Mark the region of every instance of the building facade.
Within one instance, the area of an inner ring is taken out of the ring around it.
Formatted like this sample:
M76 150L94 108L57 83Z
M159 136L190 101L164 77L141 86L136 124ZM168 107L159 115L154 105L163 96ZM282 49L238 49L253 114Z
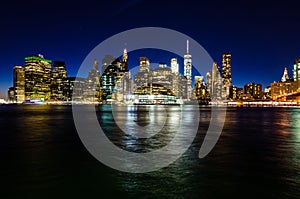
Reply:
M14 102L19 103L21 103L25 101L25 72L23 67L21 66L16 66L13 68L14 72Z
M218 62L214 62L212 68L212 70L206 74L207 87L210 97L212 101L218 101L223 99L222 90L223 92L223 86L221 73L220 68L217 63Z
M222 72L223 88L222 97L225 99L229 99L231 95L230 90L231 92L232 83L231 66L231 53L223 53L222 56Z
M188 99L191 95L192 89L192 56L189 52L189 40L187 40L186 53L184 56L184 76L186 77L187 81L187 91Z
M53 100L57 100L61 101L66 100L66 99L63 92L64 88L64 83L67 77L67 73L66 66L65 62L61 61L54 61L53 64L53 69L51 75L51 99Z
M262 99L263 95L262 88L262 84L252 83L248 83L250 84L245 84L244 87L244 93L245 97L244 98L249 100Z
M296 59L294 62L293 77L293 78L297 85L297 89L299 89L300 87L300 58Z
M43 57L43 55L35 55L31 56L25 57L25 63L24 67L25 77L25 98L28 99L32 99L49 100L51 96L51 75L52 61Z

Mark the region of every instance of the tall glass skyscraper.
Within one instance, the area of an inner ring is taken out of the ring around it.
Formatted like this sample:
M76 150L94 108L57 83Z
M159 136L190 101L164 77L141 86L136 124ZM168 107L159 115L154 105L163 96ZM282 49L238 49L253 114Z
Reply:
M192 57L190 53L189 52L189 40L187 40L187 44L186 48L187 46L186 54L184 56L184 76L186 77L187 81L187 86L188 98L190 97L192 90Z

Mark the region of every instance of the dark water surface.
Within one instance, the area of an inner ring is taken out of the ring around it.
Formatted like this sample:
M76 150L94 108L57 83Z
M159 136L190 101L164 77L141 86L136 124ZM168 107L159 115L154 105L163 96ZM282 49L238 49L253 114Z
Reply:
M52 106L48 105L34 106L1 105L0 110L0 177L1 181L0 198L136 198L279 198L300 198L300 108L282 108L278 107L254 108L228 108L225 125L221 136L217 144L211 153L203 159L198 159L198 152L210 120L210 107L201 108L201 117L198 133L192 145L182 157L169 166L160 170L144 174L134 174L117 171L106 166L99 162L85 149L76 131L73 119L71 106ZM131 136L123 133L114 122L113 116L109 111L110 105L98 107L98 117L103 129L107 130L107 136L118 146L129 151L142 152L148 147L156 148L168 143L172 137L168 132L162 132L165 136L159 136L139 142L133 140ZM134 115L132 121L128 123L128 127L132 124L146 125L154 119L141 110L140 114ZM171 131L176 125L176 119L171 118L166 131ZM180 106L169 107L169 116L175 115Z

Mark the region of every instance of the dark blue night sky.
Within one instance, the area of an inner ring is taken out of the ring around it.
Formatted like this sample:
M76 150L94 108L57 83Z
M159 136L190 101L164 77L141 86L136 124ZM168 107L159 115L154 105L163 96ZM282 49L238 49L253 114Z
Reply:
M291 1L264 3L257 1L182 1L142 0L120 1L113 0L97 1L32 1L11 1L0 5L1 44L0 75L0 88L1 96L6 95L7 88L12 86L12 68L16 65L24 65L24 56L41 53L48 59L66 61L69 76L75 76L83 60L92 49L108 37L118 33L132 28L153 26L173 29L181 32L193 38L205 48L215 61L220 63L222 52L232 52L232 68L233 84L241 87L246 83L253 82L262 83L264 87L268 85L273 81L278 81L281 77L284 67L288 67L290 76L292 76L292 69L293 61L300 56L300 28L299 24L300 18L298 6ZM163 57L161 61L169 64L168 60L172 57ZM154 61L161 57L153 57L146 55ZM124 48L124 44L120 44L120 52Z

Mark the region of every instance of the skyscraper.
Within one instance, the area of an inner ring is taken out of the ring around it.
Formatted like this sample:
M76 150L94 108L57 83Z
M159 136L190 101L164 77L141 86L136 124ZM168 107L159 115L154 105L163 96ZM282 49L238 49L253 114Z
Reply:
M297 87L299 90L300 86L300 58L299 58L295 60L294 63L293 77L295 82L297 82Z
M228 99L230 95L230 92L232 84L231 66L231 53L223 53L222 56L222 69L223 87L223 91L222 95L223 99Z
M123 52L122 58L122 62L121 66L122 64L122 69L120 70L125 71L127 72L128 70L128 58L127 49L125 48Z
M194 88L194 94L199 103L203 104L207 104L209 97L209 91L208 93L207 88L204 82L203 76L195 76L194 83L195 81Z
M14 101L18 103L21 103L25 101L25 75L24 68L21 66L16 66L13 68L14 72Z
M25 97L26 99L31 98L46 100L50 99L51 91L50 87L51 83L51 73L52 61L44 58L43 55L38 54L40 55L36 55L25 57L25 63L24 67L25 75Z
M221 72L219 67L217 63L215 62L214 62L212 67L212 71L211 71L206 74L207 88L209 92L209 94L211 98L211 100L216 101L223 99L222 96L222 81Z
M66 77L67 79L67 74L65 62L59 61L54 61L53 64L53 68L51 76L51 99L58 100L65 100L65 98L63 94L64 84Z
M148 58L146 57L140 57L140 72L149 72L150 70L150 62Z
M179 73L179 65L177 61L177 58L172 58L171 61L171 69L172 73Z
M189 52L189 40L187 40L187 45L186 54L184 56L184 76L186 77L187 81L187 86L188 98L190 97L192 90L192 57L190 53Z
M85 100L89 101L90 102L98 102L100 99L100 81L99 66L98 61L95 59L93 63L93 67L90 71L86 80L86 87L84 92L85 94Z
M289 80L288 71L289 70L285 67L283 75L281 79L282 82L287 82L285 81Z

